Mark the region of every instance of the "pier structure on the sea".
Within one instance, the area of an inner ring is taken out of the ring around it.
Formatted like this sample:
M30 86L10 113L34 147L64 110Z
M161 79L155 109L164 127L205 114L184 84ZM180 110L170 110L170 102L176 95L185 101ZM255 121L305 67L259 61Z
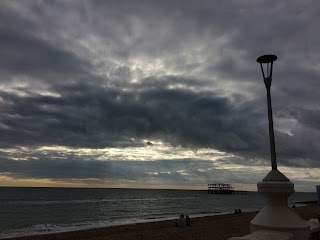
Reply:
M248 191L234 190L234 188L231 184L219 183L209 183L208 186L208 194L230 194L228 195L237 194L241 194L246 195Z

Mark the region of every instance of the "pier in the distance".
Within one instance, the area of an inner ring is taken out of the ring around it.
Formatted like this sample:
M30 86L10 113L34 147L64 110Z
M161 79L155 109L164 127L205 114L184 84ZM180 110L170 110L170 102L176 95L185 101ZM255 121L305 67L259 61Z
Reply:
M246 195L247 193L247 191L238 190L234 190L234 188L231 184L219 183L212 183L208 184L208 194L227 194L232 195L237 194Z

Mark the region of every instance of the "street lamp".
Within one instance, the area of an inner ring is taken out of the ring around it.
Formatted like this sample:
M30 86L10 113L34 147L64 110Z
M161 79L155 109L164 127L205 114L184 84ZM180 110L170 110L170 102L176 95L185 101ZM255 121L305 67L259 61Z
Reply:
M273 63L277 58L277 56L273 55L262 55L264 56L260 56L257 60L258 63L260 63L262 73L264 81L267 91L268 114L269 126L269 138L270 142L271 158L272 170L277 170L277 165L275 147L274 133L273 124L272 108L271 101L271 97L270 90L272 81L272 77ZM264 71L265 67L266 69L266 74Z
M290 182L290 180L284 175L279 171L277 169L277 161L276 156L275 143L273 123L272 109L271 98L271 88L273 68L273 63L277 60L277 56L275 55L264 55L257 58L257 62L260 63L263 78L267 92L268 117L269 127L269 139L270 143L271 161L272 169L263 180L264 181L273 181Z
M264 177L262 181L257 183L258 191L260 193L266 198L266 206L250 221L250 229L252 233L258 230L272 230L291 233L295 240L307 240L309 237L309 225L298 215L295 212L288 208L288 197L294 193L294 184L283 174L277 169L273 123L272 112L270 88L271 88L273 64L277 59L277 56L273 55L263 55L256 60L260 64L262 73L267 92L268 113L269 127L269 135L271 155L271 160L272 170Z

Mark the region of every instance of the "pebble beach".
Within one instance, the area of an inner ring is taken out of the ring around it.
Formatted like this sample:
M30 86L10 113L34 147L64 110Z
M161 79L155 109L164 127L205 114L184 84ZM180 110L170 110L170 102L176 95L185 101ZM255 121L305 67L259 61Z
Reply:
M212 216L195 218L191 218L191 226L179 228L175 226L176 220L153 222L110 227L93 229L62 233L48 234L24 237L16 238L10 238L11 240L15 239L24 240L84 240L118 240L122 239L131 240L138 240L142 239L147 240L181 239L188 240L226 240L231 237L239 236L243 236L250 233L250 222L258 212L247 212L240 214L229 214ZM293 211L296 211L303 219L308 220L316 216L317 205L313 204L295 208Z

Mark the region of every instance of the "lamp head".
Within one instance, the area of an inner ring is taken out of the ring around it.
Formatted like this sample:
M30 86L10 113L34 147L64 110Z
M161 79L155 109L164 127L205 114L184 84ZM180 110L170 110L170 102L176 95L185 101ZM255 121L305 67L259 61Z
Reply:
M270 89L272 78L273 62L277 60L277 56L275 55L264 55L257 58L257 62L260 63L262 73L263 77L264 80L267 88L269 87ZM266 72L265 70L266 67Z
M261 57L257 58L257 62L261 64L266 64L271 63L277 60L277 56L275 55L262 55L264 56L259 56Z

